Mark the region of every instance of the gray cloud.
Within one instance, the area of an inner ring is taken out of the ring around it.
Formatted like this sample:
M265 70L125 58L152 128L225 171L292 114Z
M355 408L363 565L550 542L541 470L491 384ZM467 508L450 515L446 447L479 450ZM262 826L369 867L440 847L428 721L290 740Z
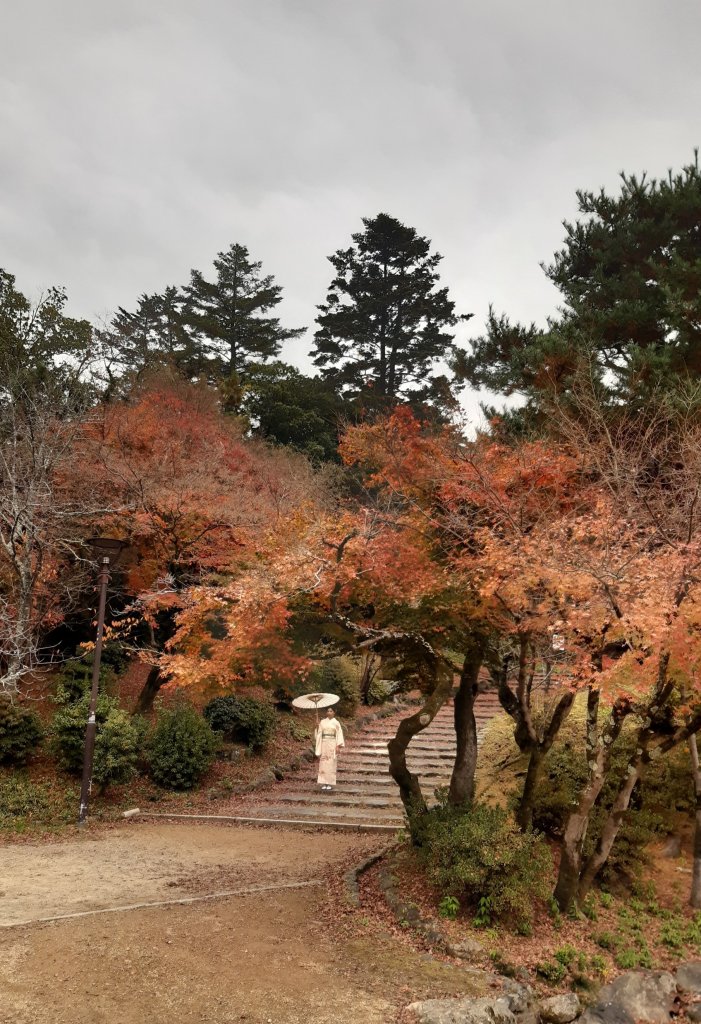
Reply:
M190 267L207 268L216 251L241 240L286 289L282 316L289 325L311 324L331 274L325 258L359 228L361 216L385 210L417 227L444 254L443 277L462 311L475 312L471 333L480 331L490 302L520 319L543 321L557 297L537 265L561 244L563 217L574 215L576 187L614 187L621 168L661 173L688 160L700 135L701 71L697 56L701 15L697 0L530 0L199 0L125 0L117 5L101 0L27 0L5 11L0 50L0 260L30 293L55 282L67 286L73 314L94 317L133 303L138 293L185 281ZM304 365L308 340L291 344L288 357Z

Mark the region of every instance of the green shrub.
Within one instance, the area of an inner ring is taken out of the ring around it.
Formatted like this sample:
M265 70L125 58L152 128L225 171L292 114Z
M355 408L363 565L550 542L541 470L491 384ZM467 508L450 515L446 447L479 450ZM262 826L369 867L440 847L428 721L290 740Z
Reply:
M577 955L576 949L570 945L566 945L555 951L553 955L554 959L565 967L569 967L574 961Z
M376 676L371 682L367 692L367 701L368 705L381 705L387 702L397 690L398 684L394 681L386 679L378 679Z
M459 913L460 907L459 901L453 896L445 895L440 901L438 908L439 915L444 918L449 919L455 919Z
M7 824L14 819L30 816L37 817L44 817L50 808L50 792L48 786L34 783L24 776L18 773L13 773L0 779L0 822Z
M213 762L218 745L217 737L209 724L192 706L183 703L171 709L163 710L159 713L156 725L149 739L148 752L151 775L158 784L166 788L177 789L188 789L193 787L206 772Z
M8 764L19 766L26 764L29 757L38 746L43 736L43 732L39 718L35 713L3 696L0 700L0 764Z
M358 667L349 656L338 656L322 662L313 675L321 691L337 694L341 699L337 707L338 714L348 716L353 715L360 701L359 674Z
M289 730L291 738L298 742L306 741L311 739L314 733L312 726L292 718L289 722Z
M565 966L558 962L554 961L546 961L536 965L536 974L551 985L558 985L565 977L567 972Z
M252 698L242 698L234 696L224 696L213 699L204 709L203 715L213 730L222 734L223 739L230 742L238 741L246 743L251 750L258 750L264 748L271 738L275 724L275 711L269 704Z
M616 956L615 961L618 967L625 970L636 968L639 964L639 957L637 951L630 949L624 949Z
M20 832L31 826L50 826L63 824L77 816L78 800L78 788L62 786L58 788L47 782L36 783L30 780L23 772L14 770L7 774L0 774L0 828Z
M125 783L131 780L136 773L146 730L145 720L133 717L123 710L113 709L109 713L104 724L97 734L93 770L93 780L101 789L105 789L108 785Z
M119 784L130 780L136 772L146 727L144 720L132 717L120 709L115 698L100 693L96 707L96 736L93 765L93 781L103 790L111 784ZM67 702L59 707L52 724L52 748L60 766L67 771L76 774L82 772L86 729L91 695L85 694L81 700Z
M487 906L489 917L511 919L517 926L530 923L533 917L535 901L547 899L552 883L552 862L549 849L541 837L531 832L523 833L503 809L476 803L465 813L443 805L433 809L412 824L428 877L444 894L463 898L474 906Z
M90 693L84 693L79 699L75 699L72 691L61 690L57 694L56 700L59 705L51 726L51 746L61 768L72 773L80 773L83 764L85 736L90 703ZM110 713L117 709L117 700L102 693L98 695L96 707L96 719L98 736Z
M54 700L61 705L80 701L91 691L92 679L92 651L82 657L71 660L66 663L58 676ZM99 692L114 695L115 685L115 674L111 666L102 661L98 684Z
M590 962L591 968L594 972L596 974L600 976L604 976L607 969L606 959L599 954L595 954L591 956Z
M600 948L611 951L615 949L618 943L616 937L612 931L604 931L595 936L594 940Z

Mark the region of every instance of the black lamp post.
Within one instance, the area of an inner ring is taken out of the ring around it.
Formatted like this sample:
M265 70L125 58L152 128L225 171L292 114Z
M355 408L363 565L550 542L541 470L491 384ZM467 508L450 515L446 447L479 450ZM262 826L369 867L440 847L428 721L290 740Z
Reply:
M97 581L99 589L99 598L96 643L94 653L90 706L85 737L84 758L78 821L79 826L84 825L87 815L90 794L96 733L96 710L104 628L107 588L110 578L110 568L117 564L124 545L123 541L111 538L92 538L86 542L92 548L99 565Z

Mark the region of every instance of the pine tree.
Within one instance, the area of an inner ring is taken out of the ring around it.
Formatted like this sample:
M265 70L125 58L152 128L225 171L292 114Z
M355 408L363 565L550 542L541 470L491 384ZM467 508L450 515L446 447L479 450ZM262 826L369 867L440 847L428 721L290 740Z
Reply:
M261 262L251 262L247 247L233 243L226 252L219 253L214 263L217 279L209 282L200 271L192 269L190 283L184 288L185 318L208 357L217 377L244 379L248 363L264 362L277 356L284 341L295 338L304 333L304 329L288 329L281 326L280 319L266 315L281 302L282 288L275 284L273 275L261 275Z
M319 306L314 359L324 379L348 398L359 399L366 405L381 408L399 402L428 403L445 410L455 400L448 374L440 372L440 364L450 362L455 350L453 328L470 317L456 315L446 288L436 287L439 277L437 269L442 257L430 251L431 242L389 215L381 213L373 219L363 218L364 231L352 236L354 245L329 257L336 273L324 304Z
M168 286L163 293L142 294L137 301L136 309L132 312L119 307L107 331L102 333L102 341L108 356L108 363L113 375L117 367L121 373L127 371L138 376L145 370L159 363L168 362L177 368L187 379L195 379L207 373L208 361L206 354L185 321L183 296L175 286Z
M681 376L701 376L701 172L697 160L663 180L624 175L619 195L578 191L580 220L565 224L565 244L544 271L564 297L559 316L550 320L545 330L510 323L507 318L490 314L486 335L475 342L470 356L460 361L460 375L471 384L508 394L520 393L527 398L526 411L515 418L522 422L537 422L545 394L567 395L574 376L583 366L615 408L643 407L652 390L672 385Z

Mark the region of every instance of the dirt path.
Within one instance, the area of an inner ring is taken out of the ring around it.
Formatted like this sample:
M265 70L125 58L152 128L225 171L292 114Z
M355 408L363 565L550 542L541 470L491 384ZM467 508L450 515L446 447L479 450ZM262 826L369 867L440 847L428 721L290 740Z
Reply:
M163 823L130 825L97 839L87 838L44 847L27 845L0 847L0 976L0 1023L7 1024L194 1024L200 1022L263 1024L354 1024L385 1024L396 1019L397 1008L419 992L470 991L471 980L461 970L429 961L388 936L364 935L339 928L337 900L325 887L276 889L204 902L74 918L47 924L7 925L40 917L260 885L275 886L337 875L347 863L359 860L385 839L343 834Z
M253 829L164 822L160 824L130 824L97 838L86 838L61 844L0 846L0 927L54 915L231 890L248 886L322 878L341 858L375 848L377 840L331 833L314 834L306 831Z

